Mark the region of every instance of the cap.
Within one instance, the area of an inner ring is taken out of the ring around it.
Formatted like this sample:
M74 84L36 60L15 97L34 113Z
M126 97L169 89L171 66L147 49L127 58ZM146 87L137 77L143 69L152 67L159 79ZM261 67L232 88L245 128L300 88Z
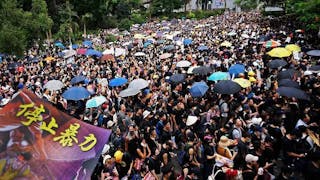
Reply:
M198 119L198 117L196 116L188 116L187 119L186 124L187 126L191 126L196 123L196 122Z
M258 161L259 157L257 156L255 156L251 154L247 154L245 158L245 161L248 163L250 163Z
M112 120L109 120L107 123L107 128L109 128L109 129L113 127L114 123Z
M105 155L103 161L103 162L105 165L107 160L113 158L109 155Z
M143 119L144 119L149 115L150 115L151 112L147 110L146 109L143 113Z

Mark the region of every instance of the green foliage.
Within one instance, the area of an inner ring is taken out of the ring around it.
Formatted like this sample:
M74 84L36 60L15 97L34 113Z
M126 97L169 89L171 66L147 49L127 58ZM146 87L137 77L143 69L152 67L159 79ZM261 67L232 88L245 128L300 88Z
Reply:
M186 17L189 19L192 19L196 17L195 13L194 13L190 11L187 15Z
M117 40L116 36L112 35L113 34L108 34L106 37L106 43L111 42L115 42Z
M164 14L170 14L172 13L174 9L180 9L184 4L184 0L153 0L151 3L150 7L151 15L156 16L157 16Z
M26 31L20 29L15 26L8 24L3 24L1 25L0 34L0 52L4 53L20 55L23 55L23 53L26 47Z
M257 2L259 1L255 0L235 0L235 4L236 4L241 7L241 9L245 10L249 10L254 9L258 6Z
M127 18L123 19L122 19L119 24L118 26L119 30L129 30L132 24L133 24L132 21L131 21Z
M131 14L131 21L135 24L141 24L146 22L146 17L144 15L136 13L132 13L134 14Z

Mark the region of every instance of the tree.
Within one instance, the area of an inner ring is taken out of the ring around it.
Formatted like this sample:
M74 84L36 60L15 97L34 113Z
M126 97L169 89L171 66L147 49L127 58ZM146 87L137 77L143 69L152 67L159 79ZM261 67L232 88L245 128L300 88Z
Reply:
M86 24L88 20L92 19L93 15L91 13L87 13L81 16L81 20L83 24L84 37L85 35L86 37Z
M74 34L74 32L78 30L79 26L76 20L80 19L79 18L76 11L74 11L74 8L72 4L67 0L66 3L61 6L59 11L60 19L61 23L59 28L58 35L64 39L67 37L71 43L71 40Z
M154 15L159 15L164 14L169 15L176 9L180 9L184 4L184 0L153 0L151 3L150 8L151 14Z
M47 5L45 1L43 0L32 0L31 17L30 25L31 29L30 28L32 36L30 37L33 38L37 39L43 37L46 33L47 39L50 39L51 29L53 24L53 20L49 17L48 12Z

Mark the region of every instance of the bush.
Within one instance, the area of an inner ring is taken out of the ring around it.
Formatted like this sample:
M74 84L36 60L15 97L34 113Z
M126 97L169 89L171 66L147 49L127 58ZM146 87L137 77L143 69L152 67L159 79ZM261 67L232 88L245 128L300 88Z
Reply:
M146 22L146 17L142 15L137 13L133 13L131 16L131 21L135 24L141 24Z
M107 44L109 42L115 42L117 40L116 36L112 35L113 34L109 34L106 36L106 40Z
M118 22L117 24L118 21L115 16L105 16L102 18L101 27L102 29L115 28L118 26Z
M132 24L133 24L132 21L131 21L127 18L123 19L122 19L118 25L119 30L129 30Z
M189 12L186 17L189 19L192 19L196 17L195 13L191 12Z

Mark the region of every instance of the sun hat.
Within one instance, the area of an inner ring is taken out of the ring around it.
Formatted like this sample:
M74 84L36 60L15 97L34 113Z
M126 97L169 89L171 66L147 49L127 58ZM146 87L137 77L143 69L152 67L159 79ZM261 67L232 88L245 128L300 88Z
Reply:
M189 116L187 117L186 126L191 126L197 122L198 118L197 116Z
M114 123L112 120L109 120L107 123L107 128L109 129L113 127Z
M144 119L149 115L150 115L151 112L147 110L146 109L143 113L143 119Z
M225 136L221 136L219 141L218 144L219 146L224 147L228 147L230 144L230 139L229 138Z
M255 156L251 154L247 154L245 158L245 161L248 163L250 163L258 161L259 157L257 156Z
M107 155L105 155L103 159L103 162L105 165L107 160L112 158L109 154Z

